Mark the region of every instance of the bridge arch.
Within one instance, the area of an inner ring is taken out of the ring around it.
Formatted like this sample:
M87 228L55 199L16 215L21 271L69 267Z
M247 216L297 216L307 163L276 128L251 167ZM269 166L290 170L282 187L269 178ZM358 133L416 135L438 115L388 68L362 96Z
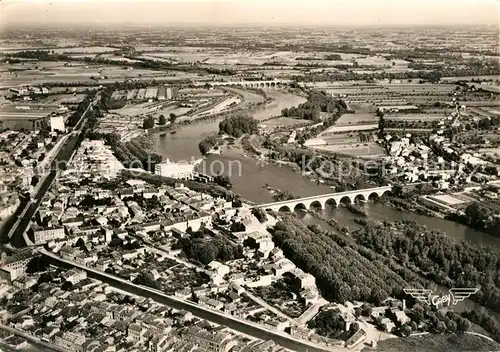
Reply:
M271 82L270 85L272 88L276 88L276 83L275 82Z
M392 194L391 190L382 190L384 191L379 191L377 192L379 196L379 198L381 198L385 196L390 196Z
M380 196L378 192L373 192L369 194L368 199L369 200L371 200L375 201L380 199Z
M311 202L309 206L309 210L313 210L312 211L316 210L321 210L323 209L323 205L322 205L321 201L317 200L312 202Z
M294 207L294 212L296 212L300 210L305 211L307 211L308 210L305 204L303 203L297 203Z
M364 195L363 194L359 194L355 196L354 199L354 203L357 203L362 201L366 201L366 199Z
M352 203L352 201L351 197L350 197L346 195L347 196L343 196L339 201L339 204L347 204Z
M335 208L339 205L338 204L337 200L333 198L330 198L325 201L325 208Z
M282 206L281 206L278 211L281 212L286 212L291 213L290 207L286 205Z

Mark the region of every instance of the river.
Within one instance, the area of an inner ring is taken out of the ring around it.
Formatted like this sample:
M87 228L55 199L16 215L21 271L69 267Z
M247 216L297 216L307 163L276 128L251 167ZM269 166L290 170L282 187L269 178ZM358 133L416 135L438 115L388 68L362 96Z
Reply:
M217 173L222 170L231 177L234 192L240 194L244 198L257 203L273 202L272 194L266 189L264 185L288 191L299 197L331 193L330 187L312 182L300 173L295 171L290 167L271 164L249 157L245 157L239 151L228 149L221 155L209 155L199 167L200 172L211 174ZM446 234L459 240L465 239L475 244L489 246L500 250L500 239L447 220L420 215L414 212L403 212L379 203L368 202L364 204L370 219L379 220L393 220L410 219L428 227L445 232ZM176 134L156 135L157 152L167 158L177 161L182 160L191 161L201 157L198 147L198 143L207 136L218 132L219 120L213 121L207 121L189 125L179 129ZM266 90L267 94L274 100L252 114L256 119L260 120L279 115L282 109L292 107L304 102L305 98L286 92L275 90ZM344 208L340 208L323 210L323 216L336 219L339 224L350 226L355 226L353 219L358 216ZM318 219L306 213L303 219L307 224L316 223Z

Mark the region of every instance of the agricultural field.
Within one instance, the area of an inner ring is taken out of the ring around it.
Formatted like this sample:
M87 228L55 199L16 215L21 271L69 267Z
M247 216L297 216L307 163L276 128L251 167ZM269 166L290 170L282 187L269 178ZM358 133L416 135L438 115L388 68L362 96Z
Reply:
M340 125L342 124L336 124L330 127L319 135L322 137L327 136L336 133L344 133L362 131L373 131L378 129L378 123L374 122L370 123L358 124L347 124Z
M84 100L85 96L85 94L78 94L74 93L76 94L65 94L51 95L44 99L43 102L45 104L61 105L64 104L77 104Z
M402 121L434 121L438 120L443 119L447 116L444 112L441 114L422 113L420 114L389 114L385 116L386 121L387 120Z
M390 91L407 95L416 94L432 94L446 94L454 92L457 88L457 85L451 84L408 84L390 83L380 85L384 87Z
M184 116L192 110L191 108L181 107L179 107L175 105L171 105L162 109L158 109L156 113L156 114L160 115L164 115L167 119L171 115L169 114L174 114L178 117L176 121L180 122L184 120L188 120L190 118L186 116Z
M53 52L57 54L75 53L84 54L94 53L97 54L115 51L118 50L117 48L109 47L92 46L88 47L67 47L61 48L46 46L48 47L30 47L26 48L26 46L14 47L10 46L7 48L2 48L2 53L13 53L21 51L38 50L45 50Z
M343 115L337 120L336 125L344 125L348 124L350 125L354 125L362 123L369 123L378 122L379 118L379 117L374 114L366 113L348 113Z
M119 135L122 142L126 142L142 133L143 118L138 117L134 117L124 116L112 113L113 114L106 114L99 122L97 131L101 133L116 133Z
M162 104L157 102L151 103L128 104L122 108L118 109L112 111L113 113L118 115L132 117L141 116L152 113L157 114L158 111Z
M309 120L296 119L287 117L278 117L280 118L275 118L261 122L258 127L261 133L267 135L273 135L273 138L277 138L279 134L288 135L293 130L300 130L306 126L311 125L311 121Z
M331 144L311 147L314 149L338 153L356 157L376 159L377 158L381 158L386 156L385 150L377 144L373 142L357 142L356 144L352 143L344 144Z
M279 118L268 120L260 123L260 127L268 129L275 129L291 127L305 125L309 124L312 122L310 120L298 119L287 117L279 117Z
M137 69L131 70L109 65L88 65L76 63L60 62L24 62L20 64L3 64L0 73L0 88L16 87L29 84L31 85L62 82L63 83L70 83L91 82L95 83L143 77L156 78L165 74L164 72L142 69Z

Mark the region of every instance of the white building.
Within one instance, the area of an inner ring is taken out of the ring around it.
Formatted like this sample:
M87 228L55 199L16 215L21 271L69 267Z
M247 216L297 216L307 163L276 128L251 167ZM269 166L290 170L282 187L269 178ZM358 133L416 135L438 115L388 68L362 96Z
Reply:
M208 264L208 266L211 272L210 275L211 278L213 283L218 284L222 283L224 280L224 275L228 274L230 270L228 266L221 263L217 261L212 261L212 262Z
M65 132L65 126L63 116L51 116L50 119L50 124L51 132L58 130L58 131Z
M173 178L184 179L194 179L194 172L195 164L188 163L184 162L176 163L171 161L167 159L167 161L155 165L155 174L160 176Z
M0 264L0 268L2 269L2 274L5 274L11 277L5 277L12 281L16 279L25 275L28 263L30 262L34 255L32 249L26 249L21 252L5 258Z
M43 244L49 241L56 239L61 239L65 238L64 227L60 226L47 228L42 228L38 226L32 226L35 244Z

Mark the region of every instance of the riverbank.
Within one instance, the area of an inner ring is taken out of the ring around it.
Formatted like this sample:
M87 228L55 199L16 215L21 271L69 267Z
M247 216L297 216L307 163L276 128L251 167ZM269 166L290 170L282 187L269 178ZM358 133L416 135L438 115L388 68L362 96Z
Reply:
M313 225L306 225L292 214L280 214L280 222L273 231L273 239L289 258L294 258L300 268L314 275L319 288L325 298L340 302L353 301L371 302L378 306L386 297L404 298L403 288L414 284L442 293L453 287L478 287L479 291L468 299L453 305L453 310L485 329L495 340L500 340L500 328L497 321L500 296L495 286L487 284L489 275L496 273L496 260L498 254L485 247L477 247L466 241L456 241L440 233L411 221L378 222L368 221L358 221L358 227L349 232L349 237L336 234L337 230L327 229ZM459 264L452 258L458 254L471 259L466 266L461 266L459 272L451 268ZM382 279L375 286L369 283L375 279L373 275ZM328 218L322 218L319 213L313 216L327 222ZM358 274L346 275L345 266L349 266L349 272ZM334 277L324 274L333 269ZM372 267L375 261L383 265ZM478 272L484 272L484 275L474 275ZM353 291L349 288L357 286L357 290ZM371 289L364 290L364 284ZM384 277L392 277L388 282Z
M261 186L266 185L274 188L292 190L295 196L304 197L330 193L344 190L346 184L350 184L354 188L364 188L355 181L360 177L343 179L342 184L336 184L328 185L324 183L311 181L311 179L319 180L319 176L313 173L309 174L301 168L302 155L306 164L315 153L310 151L280 145L280 155L270 159L257 159L251 157L234 146L229 145L223 149L222 154L209 154L197 170L202 173L209 174L216 174L222 171L231 178L232 186L232 191L257 204L274 202L271 192ZM441 218L425 216L433 214L411 208L405 209L407 201L402 201L399 207L382 204L369 203L363 204L368 213L368 218L376 221L408 219L435 229L443 231L449 236L459 240L463 239L468 240L477 245L484 245L493 248L500 249L500 239L496 238L462 225ZM207 136L218 133L218 121L204 121L184 126L174 134L167 134L163 136L156 135L156 152L172 160L188 160L197 159L201 156L198 145L201 140ZM279 115L284 107L297 106L306 100L302 97L276 91L269 91L277 100L272 104L263 108L267 115L262 114L258 115L261 119ZM352 218L357 216L349 212L345 208L329 209L322 210L329 219L334 218L342 226L356 226ZM327 151L321 155L331 155ZM278 104L283 97L287 99ZM306 217L305 221L314 220Z

